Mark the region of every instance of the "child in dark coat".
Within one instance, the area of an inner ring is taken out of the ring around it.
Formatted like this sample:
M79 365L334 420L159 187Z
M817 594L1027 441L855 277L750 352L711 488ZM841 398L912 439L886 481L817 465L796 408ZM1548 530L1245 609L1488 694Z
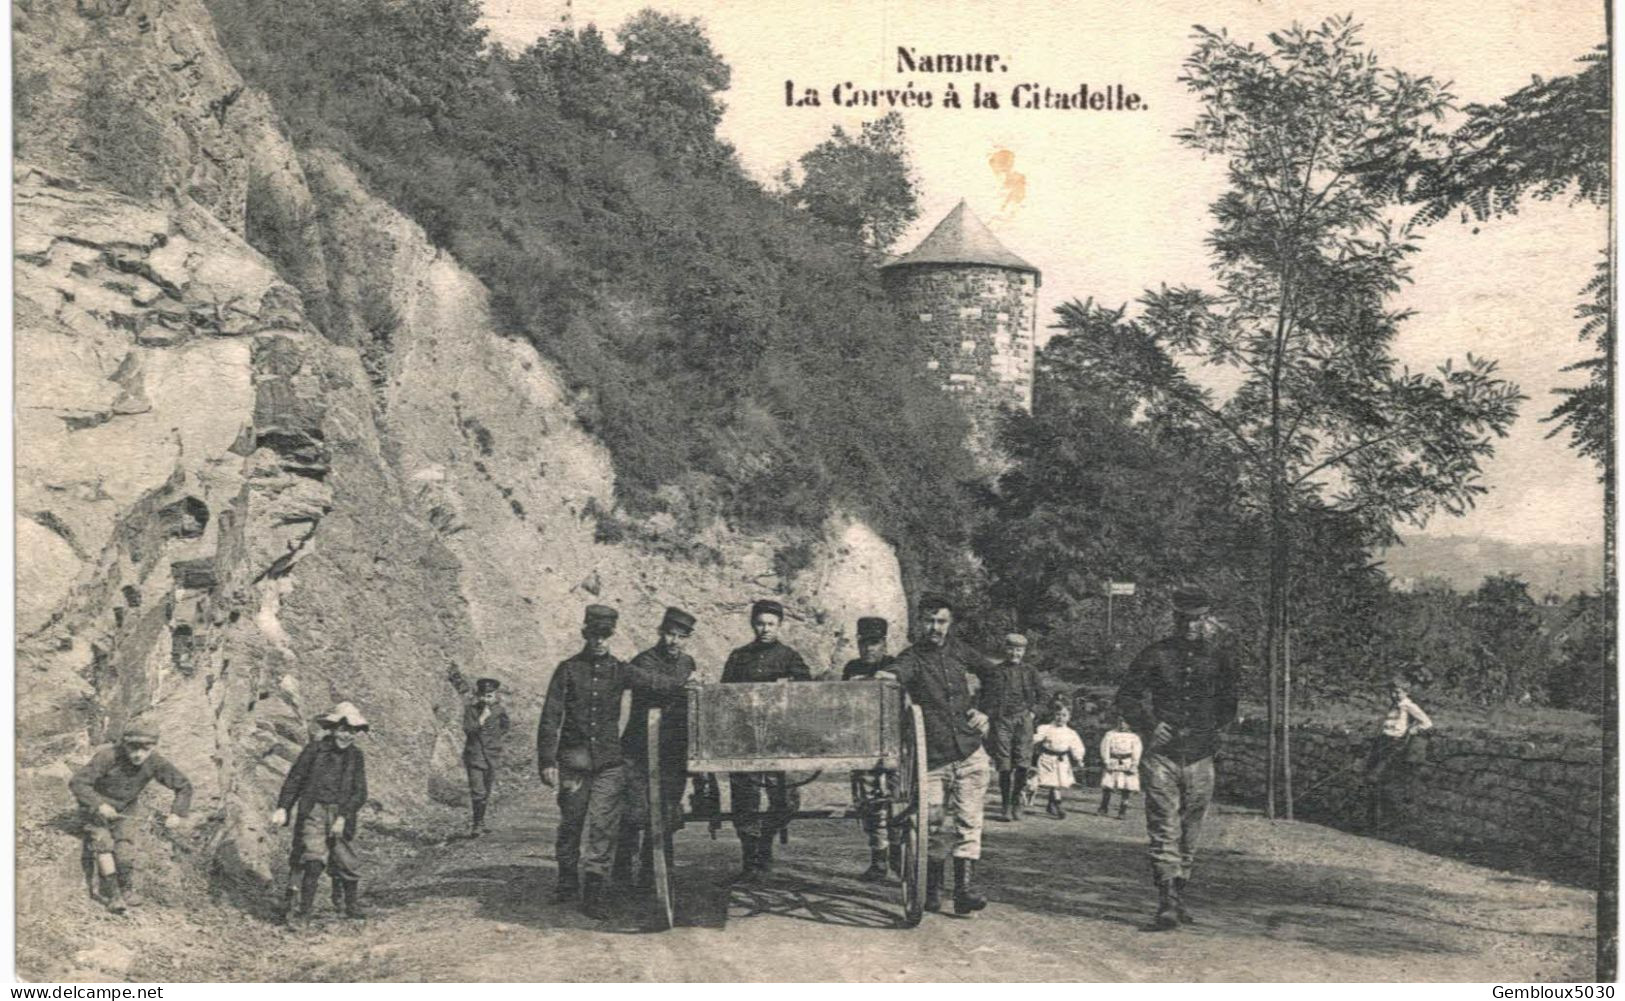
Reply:
M333 879L335 903L346 918L364 918L358 902L359 873L358 858L351 844L355 835L359 810L367 802L367 787L363 752L355 744L356 734L370 727L353 703L341 702L317 721L327 732L304 747L285 779L270 823L279 827L288 824L290 810L296 810L290 859L291 877L288 892L287 922L293 928L307 927L321 876L325 868ZM297 884L297 910L294 897Z
M117 914L140 902L134 887L134 822L130 815L142 791L154 779L174 792L170 814L165 819L166 828L175 828L188 813L193 791L188 779L172 764L153 749L160 739L156 726L134 720L126 726L118 744L98 750L91 760L71 777L69 787L80 805L84 834L101 883L101 898L109 910Z

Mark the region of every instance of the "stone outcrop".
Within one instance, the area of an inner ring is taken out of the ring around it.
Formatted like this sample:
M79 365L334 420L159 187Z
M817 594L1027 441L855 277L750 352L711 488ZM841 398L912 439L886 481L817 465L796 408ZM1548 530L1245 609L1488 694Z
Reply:
M713 677L728 648L750 638L745 613L752 598L778 593L791 609L786 635L818 669L836 669L851 650L853 620L862 613L907 619L896 556L865 524L841 515L807 538L793 574L777 556L785 541L711 524L692 529L617 513L610 455L578 424L560 374L529 345L493 328L483 287L396 211L370 195L337 155L290 145L263 96L244 86L223 56L197 0L36 1L16 9L18 71L34 104L20 114L16 201L19 819L22 857L42 872L72 871L65 775L137 713L158 721L165 752L196 782L198 822L153 859L184 889L210 880L255 885L273 876L286 837L265 827L276 789L317 713L340 697L357 702L375 723L367 744L373 800L363 824L409 817L432 797L460 797L458 699L444 678L448 667L504 678L521 731L532 724L553 665L575 649L581 606L604 601L622 610L619 654L647 645L665 604L685 605L702 619L693 653ZM112 164L93 155L113 141L82 120L88 94L155 138L139 163ZM528 772L529 739L519 740L511 764Z

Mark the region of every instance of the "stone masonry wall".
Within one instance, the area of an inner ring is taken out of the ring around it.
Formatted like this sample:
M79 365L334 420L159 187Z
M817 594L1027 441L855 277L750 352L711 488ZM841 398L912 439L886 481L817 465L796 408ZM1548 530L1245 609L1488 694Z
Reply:
M1296 818L1376 835L1391 841L1486 864L1595 887L1600 839L1601 749L1578 742L1499 740L1439 733L1428 739L1426 762L1397 766L1387 787L1383 824L1378 832L1366 831L1368 798L1363 776L1368 735L1341 729L1294 727L1291 736ZM1248 720L1234 729L1217 759L1219 796L1258 806L1264 801L1267 730L1263 720Z
M969 265L914 265L887 269L884 280L890 297L901 317L903 334L918 345L923 364L939 379L944 390L959 398L974 423L977 453L987 455L1001 404L1031 410L1035 344L1037 276L1030 272L991 266Z

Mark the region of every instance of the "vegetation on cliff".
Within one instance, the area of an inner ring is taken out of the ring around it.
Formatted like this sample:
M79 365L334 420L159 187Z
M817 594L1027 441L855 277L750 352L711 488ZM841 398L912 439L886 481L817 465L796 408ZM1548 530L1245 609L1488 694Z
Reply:
M729 74L696 23L645 10L620 26L615 49L596 28L557 30L517 54L486 42L473 0L278 0L209 0L224 41L243 77L269 92L298 144L336 147L358 164L370 186L416 220L490 288L498 317L560 364L573 389L580 418L613 452L621 500L636 511L668 510L695 526L716 515L755 525L811 526L839 503L864 515L901 548L908 569L938 576L959 563L970 516L959 482L970 473L959 412L910 362L910 346L896 333L872 263L874 227L855 215L850 195L817 197L815 175L785 198L749 179L716 131ZM889 216L910 212L906 170L884 193ZM841 198L841 226L795 204L831 205ZM827 157L865 140L835 136Z

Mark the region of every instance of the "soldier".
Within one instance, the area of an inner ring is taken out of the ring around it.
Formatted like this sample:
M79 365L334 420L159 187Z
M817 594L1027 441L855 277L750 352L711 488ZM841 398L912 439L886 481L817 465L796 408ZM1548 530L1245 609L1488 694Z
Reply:
M669 868L672 861L672 834L683 825L682 799L687 777L687 694L684 686L696 679L694 661L683 649L697 622L694 616L680 608L668 607L660 624L658 645L638 654L630 664L635 673L629 721L622 738L622 752L625 763L625 803L612 877L620 885L631 881L631 857L642 835L636 886L645 887L652 882L654 849L658 840ZM650 816L647 727L650 709L662 711L659 750L661 796L664 814L658 837Z
M1031 758L1035 714L1042 695L1039 679L1033 666L1023 663L1028 644L1024 635L1012 633L1005 637L1005 658L977 672L981 685L978 709L989 718L989 732L984 746L998 772L1003 820L1016 821L1021 819L1020 793L1025 779L1025 765Z
M851 776L856 804L860 810L870 850L870 865L858 878L868 882L882 882L887 879L888 869L901 871L901 845L891 841L888 831L889 789L893 774L883 769L869 771L854 771ZM858 658L847 661L841 679L865 681L874 680L876 672L887 669L895 659L887 654L888 621L879 617L864 617L857 620Z
M740 773L730 773L730 790L736 830L741 843L742 869L739 878L746 881L758 878L771 871L773 839L788 823L799 805L799 791L790 785L784 772ZM732 651L724 665L722 683L797 681L811 681L811 672L800 654L777 639L784 612L781 603L771 600L754 601L749 615L755 641ZM765 814L760 808L761 792L766 791L770 808Z
M135 854L133 842L134 824L130 814L143 790L153 779L173 791L171 809L164 822L166 828L175 828L188 813L193 789L186 776L154 749L160 739L156 726L134 720L127 724L118 743L98 750L70 779L69 787L80 806L81 819L89 853L93 857L100 885L100 897L109 911L121 914L141 902L134 885Z
M629 668L609 652L608 643L619 617L615 609L597 604L586 607L582 632L584 649L559 664L550 681L536 739L541 783L556 790L560 816L555 853L559 873L553 900L561 902L580 897L582 912L597 919L604 916L601 887L610 867L623 806L623 770L619 724L622 695L628 684ZM586 858L582 861L582 838L586 836Z
M954 859L954 911L961 917L983 909L987 902L973 887L974 863L980 858L985 794L988 783L989 760L982 743L988 729L988 718L974 707L966 675L985 670L988 660L949 636L954 612L947 598L927 593L918 603L924 631L919 642L906 649L879 677L896 677L924 716L927 759L927 798L931 811L926 909L940 911L947 856ZM944 835L942 827L951 825L952 837Z
M497 761L511 726L508 712L500 705L498 691L501 683L495 678L480 678L475 682L473 697L464 708L462 723L465 739L462 759L467 776L472 812L471 837L478 838L486 832L484 821L489 798L494 787ZM468 695L469 687L467 681L454 664L447 675L451 684L462 695Z
M1164 931L1192 921L1183 894L1193 867L1200 829L1214 789L1213 759L1222 729L1235 719L1238 704L1236 660L1229 646L1215 642L1216 625L1209 616L1210 601L1202 590L1185 587L1174 592L1174 634L1147 647L1135 658L1117 695L1117 709L1142 737L1141 782L1144 794L1150 859L1159 899L1153 926Z

